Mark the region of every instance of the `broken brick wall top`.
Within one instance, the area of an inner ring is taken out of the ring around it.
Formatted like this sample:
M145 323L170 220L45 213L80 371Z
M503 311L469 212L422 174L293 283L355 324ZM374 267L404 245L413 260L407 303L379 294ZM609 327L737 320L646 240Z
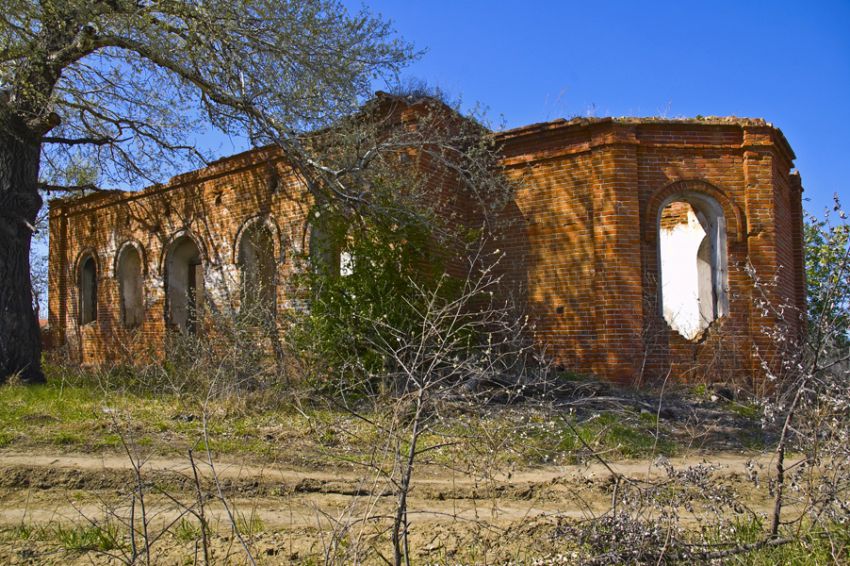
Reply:
M759 380L761 361L775 362L777 344L763 331L783 326L793 340L802 333L801 315L805 310L800 176L791 172L794 155L781 132L762 120L719 118L696 120L606 119L547 122L502 133L505 166L520 188L512 205L504 213L514 228L501 246L514 258L509 275L537 322L538 337L564 366L631 382L663 377ZM664 316L665 298L676 295L663 285L677 269L662 270L663 237L660 220L666 205L679 202L691 204L704 225L705 243L688 259L697 311L703 331L690 339L673 330ZM773 305L791 305L783 322L754 305L763 295ZM765 283L756 289L753 276Z
M535 338L559 364L571 370L634 383L671 374L680 379L758 379L761 362L780 353L762 330L782 325L795 337L804 330L798 316L779 319L754 307L758 295L778 304L791 304L799 315L804 309L801 182L792 170L794 155L780 131L761 120L718 118L699 120L622 119L607 118L549 122L497 133L506 173L518 183L515 198L500 214L503 231L495 245L505 252L506 290L518 299L535 321ZM239 288L238 243L247 226L261 222L274 234L275 280L284 283L291 273L293 255L303 249L309 200L276 151L269 148L246 152L139 193L108 193L55 202L51 207L50 324L55 340L66 345L74 358L90 364L110 360L125 343L162 344L168 316L166 272L170 247L181 238L190 238L198 250L206 290ZM662 273L664 241L659 219L670 203L688 203L700 221L690 266L695 306L700 326L698 335L686 339L664 318L667 274ZM129 329L124 321L117 264L126 246L134 246L143 259L142 321ZM96 265L96 313L92 321L81 325L81 261L91 257ZM289 299L285 283L276 286L276 304L284 309ZM752 276L777 283L756 289Z

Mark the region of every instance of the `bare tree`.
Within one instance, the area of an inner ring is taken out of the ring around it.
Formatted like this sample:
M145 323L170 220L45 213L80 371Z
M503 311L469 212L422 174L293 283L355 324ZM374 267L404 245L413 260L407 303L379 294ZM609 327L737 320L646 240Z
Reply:
M498 398L498 404L521 400L531 387L551 386L549 371L529 337L529 320L498 292L500 279L496 274L499 252L481 253L469 257L465 276L455 281L444 273L433 287L413 281L410 295L402 299L416 306L411 324L400 324L379 312L360 311L359 326L382 363L368 367L354 349L343 359L348 368L334 367L339 376L324 396L333 408L361 419L375 440L367 457L359 463L374 476L370 487L373 497L387 490L395 498L391 514L377 512L373 503L335 520L334 542L328 546L328 561L363 559L357 526L389 524L387 531L393 554L389 560L396 565L410 564L414 551L409 542L410 523L409 496L415 484L415 469L431 454L456 444L471 445L473 431L464 429L452 431L449 424L459 411L486 412L486 407Z
M351 15L335 0L288 1L284 0L203 1L177 0L13 0L5 3L0 23L0 196L2 243L0 254L0 377L19 372L24 381L42 381L38 327L32 307L29 268L29 252L37 214L43 202L39 190L95 189L98 184L118 184L133 187L159 180L164 173L186 167L187 162L203 163L205 159L192 137L209 125L229 133L248 135L253 143L280 143L296 168L311 166L299 134L325 126L352 112L368 92L372 78L392 76L415 55L409 46L395 39L388 24L364 12ZM69 165L92 164L99 173L98 183L70 186L59 181Z
M834 208L840 224L833 226L827 221L810 223L808 227L809 307L807 340L797 348L798 356L787 356L780 366L767 369L775 390L766 404L766 423L777 427L779 434L776 450L774 486L774 508L770 524L770 537L781 537L783 527L790 525L797 527L808 521L824 536L831 537L835 524L843 524L850 515L850 483L846 479L850 470L850 453L847 442L850 435L850 349L848 345L848 280L850 276L850 246L847 241L847 217L836 194ZM802 454L803 458L789 465L786 460L790 451ZM769 331L776 340L786 341L781 328ZM797 506L794 515L786 517L786 507ZM804 313L783 314L802 317ZM790 497L789 486L796 493Z

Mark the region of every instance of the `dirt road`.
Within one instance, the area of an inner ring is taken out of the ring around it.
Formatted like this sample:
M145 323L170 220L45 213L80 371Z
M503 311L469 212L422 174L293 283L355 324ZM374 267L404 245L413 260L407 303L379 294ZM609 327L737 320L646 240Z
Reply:
M246 556L232 530L234 521L254 554L267 564L320 561L340 545L365 544L376 557L396 504L391 482L352 465L310 470L233 462L197 463L198 483L187 459L146 459L140 467L149 537L168 529L168 534L158 538L153 553L161 563L193 562L201 532L196 528L200 485L205 503L203 513L214 535L210 544L223 562L241 561ZM643 479L666 475L665 470L649 461L628 461L611 464L611 470L599 463L506 471L492 478L475 477L460 470L424 467L416 471L409 506L412 545L423 559L446 561L455 557L484 562L521 561L558 552L559 542L548 535L561 520L579 520L604 513L611 503L612 471L630 478ZM0 558L5 563L113 563L125 548L109 549L101 540L87 545L105 552L82 552L86 545L83 534L105 528L116 539L128 539L130 515L139 523L142 511L137 489L139 480L127 455L41 454L0 452ZM766 494L754 489L747 479L747 463L753 455L717 454L671 459L677 469L703 463L715 464L724 485L734 486L753 509L768 509ZM761 467L769 464L769 456L755 458Z

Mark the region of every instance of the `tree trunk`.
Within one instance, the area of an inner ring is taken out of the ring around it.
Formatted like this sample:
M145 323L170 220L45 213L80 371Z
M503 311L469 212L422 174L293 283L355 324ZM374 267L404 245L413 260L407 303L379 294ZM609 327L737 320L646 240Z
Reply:
M29 140L28 136L18 133L26 130L9 117L0 120L0 384L13 375L18 375L22 381L29 383L44 382L44 376L41 369L41 346L39 325L34 310L30 275L29 256L34 224L42 202L38 189L38 175L40 156L40 144Z

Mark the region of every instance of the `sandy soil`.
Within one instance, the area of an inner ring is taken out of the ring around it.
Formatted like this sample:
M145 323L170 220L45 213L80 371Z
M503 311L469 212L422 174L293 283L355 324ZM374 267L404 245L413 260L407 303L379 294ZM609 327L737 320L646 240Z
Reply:
M349 465L316 470L221 461L213 468L201 462L197 467L206 504L204 512L213 533L211 545L216 563L245 563L247 557L231 527L233 516L258 563L322 563L334 550L345 555L341 562L352 560L354 548L364 549L366 562L382 562L379 554L389 555L387 528L396 502L390 483ZM409 504L412 549L423 562L444 563L457 561L479 563L523 562L557 553L564 543L552 535L560 521L584 519L608 511L612 487L612 472L601 464L554 466L508 472L489 478L474 478L459 470L417 468ZM60 531L110 523L120 536L127 535L132 495L137 482L131 462L126 456L0 452L0 563L62 564L121 563L120 549L107 554L68 549L75 545ZM149 540L171 525L170 533L157 539L152 550L155 563L170 564L195 563L200 533L174 525L197 524L197 487L188 459L150 459L141 464ZM707 462L721 466L716 473L724 485L731 486L756 510L768 510L770 500L747 480L747 463L754 456L727 453L671 459L676 468ZM631 478L663 477L665 471L649 461L628 461L610 464L616 472ZM141 513L138 497L132 511L138 523ZM754 458L760 466L769 466L769 456ZM229 507L225 508L218 497L219 488Z

